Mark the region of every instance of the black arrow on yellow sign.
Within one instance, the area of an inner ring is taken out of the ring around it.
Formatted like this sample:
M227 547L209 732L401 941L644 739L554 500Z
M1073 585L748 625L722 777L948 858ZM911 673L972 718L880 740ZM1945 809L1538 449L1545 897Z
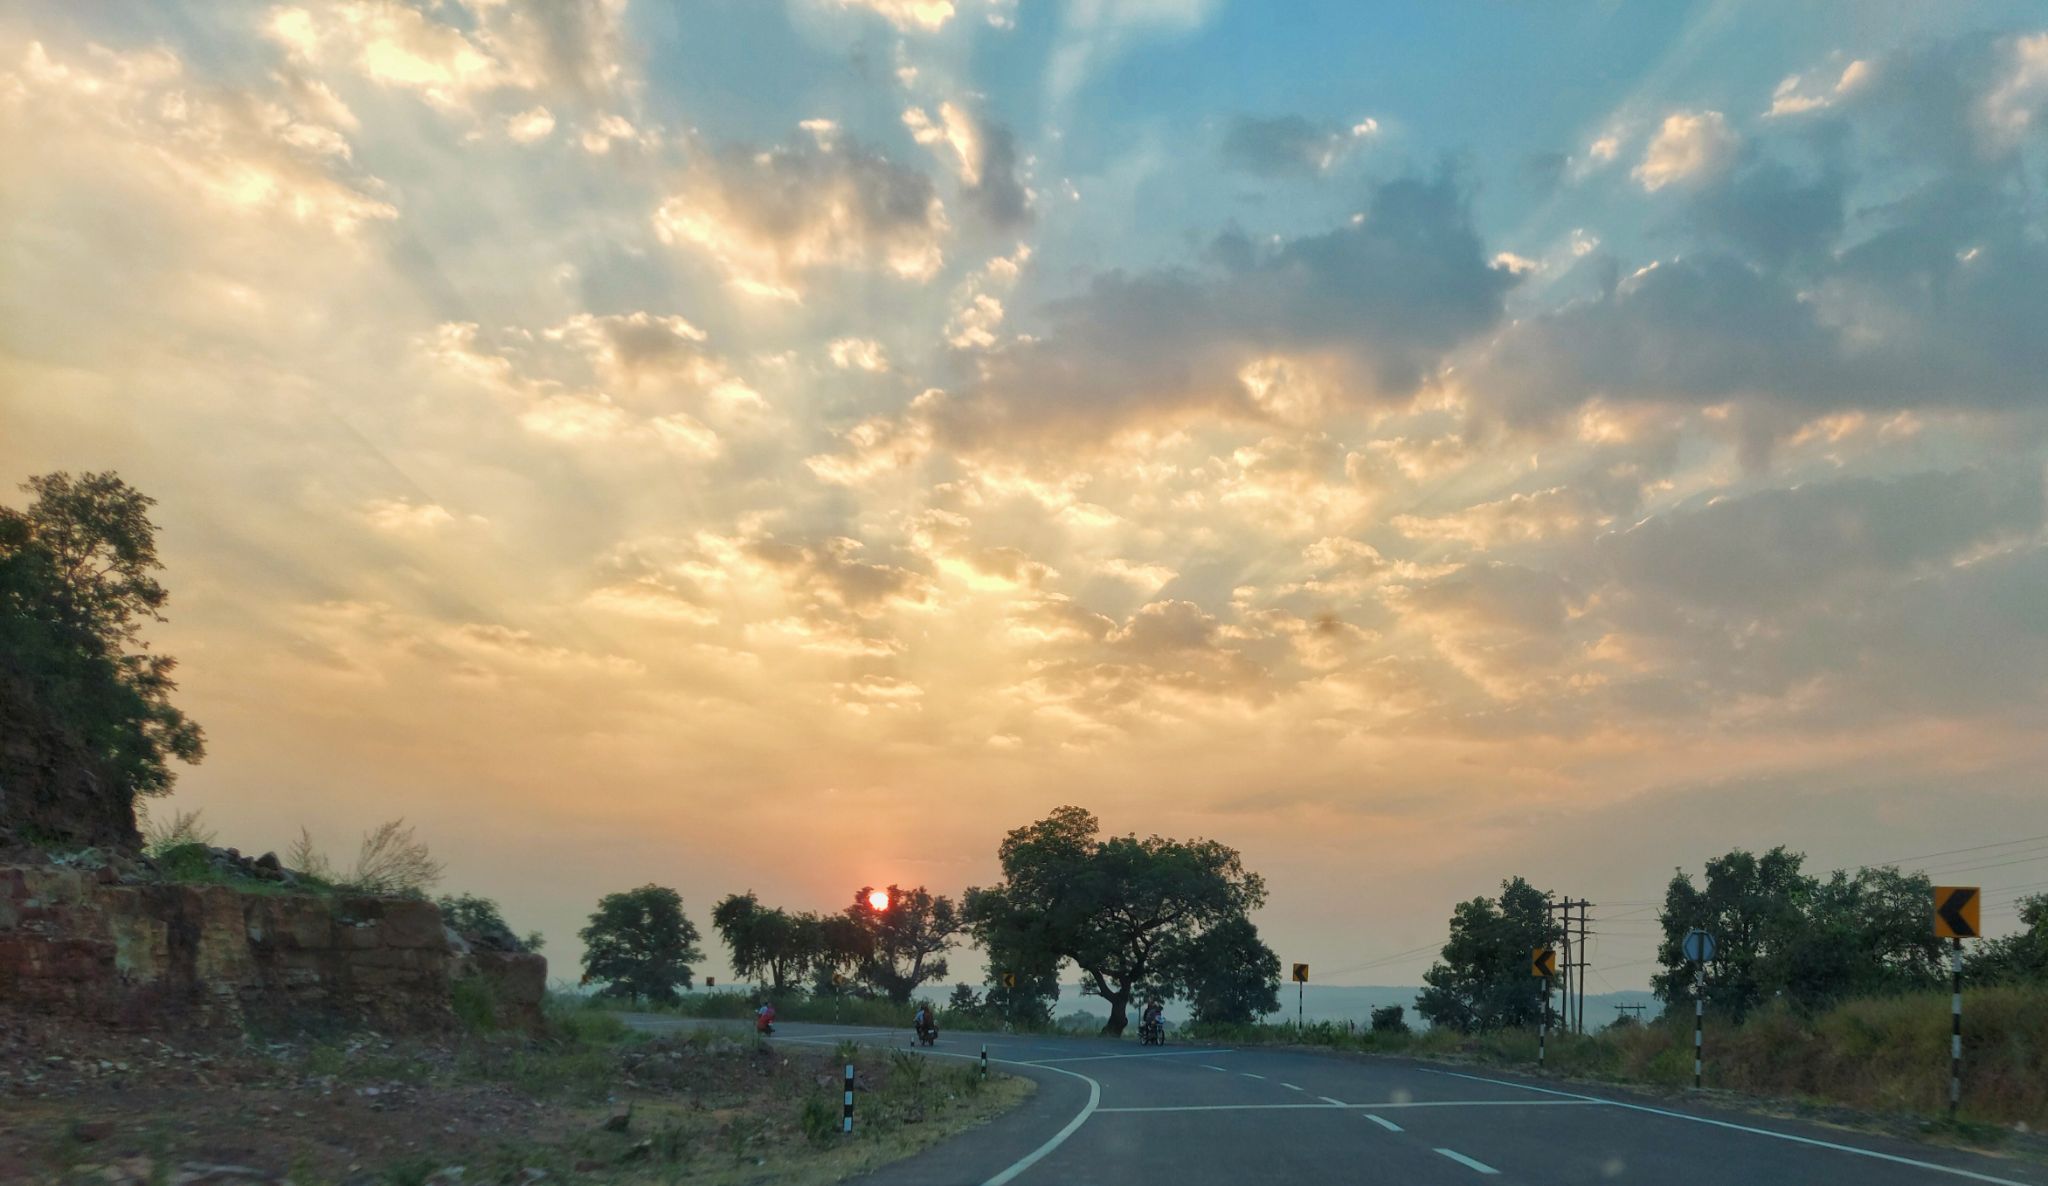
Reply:
M1531 974L1536 977L1551 978L1555 976L1556 948L1546 946L1531 949Z
M1014 989L1017 983L1017 977L1015 973L1006 971L1001 976L1003 987Z
M1935 929L1936 936L1953 939L1980 937L1980 902L1979 887L1934 887Z

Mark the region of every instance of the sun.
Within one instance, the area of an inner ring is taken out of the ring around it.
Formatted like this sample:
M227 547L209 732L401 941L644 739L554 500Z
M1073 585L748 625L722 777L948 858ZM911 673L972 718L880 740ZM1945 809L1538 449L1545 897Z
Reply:
M885 912L890 906L890 895L886 889L872 889L867 896L867 901L870 907L877 912Z

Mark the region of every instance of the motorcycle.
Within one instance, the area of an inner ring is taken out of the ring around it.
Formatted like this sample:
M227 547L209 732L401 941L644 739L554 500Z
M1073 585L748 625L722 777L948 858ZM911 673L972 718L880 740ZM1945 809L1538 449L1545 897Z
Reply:
M938 1030L935 1024L926 1023L917 1026L915 1037L917 1043L928 1047L934 1045L938 1034Z
M1156 1022L1141 1023L1140 1032L1141 1045L1150 1046L1164 1046L1164 1031L1163 1024Z

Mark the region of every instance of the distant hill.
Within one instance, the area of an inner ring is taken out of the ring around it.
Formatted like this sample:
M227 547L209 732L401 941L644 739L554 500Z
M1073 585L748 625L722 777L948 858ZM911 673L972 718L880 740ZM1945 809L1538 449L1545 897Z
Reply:
M1369 1024L1371 1009L1388 1005L1404 1006L1410 1026L1423 1029L1422 1020L1415 1015L1414 1000L1421 990L1420 986L1321 986L1309 984L1302 998L1302 1012L1307 1021L1355 1022L1361 1026ZM1616 1005L1644 1005L1643 1020L1658 1016L1663 1007L1649 991L1641 990L1586 995L1585 1014L1588 1031L1606 1026L1618 1016ZM1079 985L1063 985L1055 1013L1061 1017L1080 1010L1106 1018L1109 1008L1099 997L1082 995ZM1292 1021L1296 1015L1296 991L1291 983L1282 986L1282 1011L1265 1019L1276 1022ZM1185 1020L1185 1004L1173 1003L1165 1009L1169 1023Z

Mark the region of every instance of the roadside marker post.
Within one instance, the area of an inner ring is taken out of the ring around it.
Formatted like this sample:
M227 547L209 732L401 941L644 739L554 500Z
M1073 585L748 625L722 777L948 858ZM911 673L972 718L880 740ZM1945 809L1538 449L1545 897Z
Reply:
M983 1043L980 1049L980 1078L985 1081L988 1076L988 1053L986 1043Z
M1934 909L1934 929L1937 937L1951 939L1952 1001L1951 1071L1948 1112L1952 1121L1957 1117L1960 1099L1960 1068L1961 1064L1963 939L1981 937L1981 887L1938 886L1933 889Z
M1695 1090L1703 1086L1703 1026L1705 987L1705 964L1714 958L1716 944L1713 935L1702 929L1694 928L1688 932L1682 941L1682 955L1695 966L1695 975L1693 989L1695 1000L1695 1055L1694 1064Z
M1305 986L1309 977L1309 965L1305 963L1293 963L1292 968L1292 979L1297 983L1298 991L1297 1014L1297 1030L1304 1029L1305 1003Z
M1547 1037L1551 1016L1551 996L1556 967L1556 949L1547 945L1532 948L1530 958L1531 974L1543 980L1543 1010L1539 1024L1538 1065L1539 1070L1544 1067L1547 1055Z
M855 1080L854 1065L850 1062L844 1066L844 1089L842 1119L842 1134L850 1135L853 1131L854 1115L854 1096Z

